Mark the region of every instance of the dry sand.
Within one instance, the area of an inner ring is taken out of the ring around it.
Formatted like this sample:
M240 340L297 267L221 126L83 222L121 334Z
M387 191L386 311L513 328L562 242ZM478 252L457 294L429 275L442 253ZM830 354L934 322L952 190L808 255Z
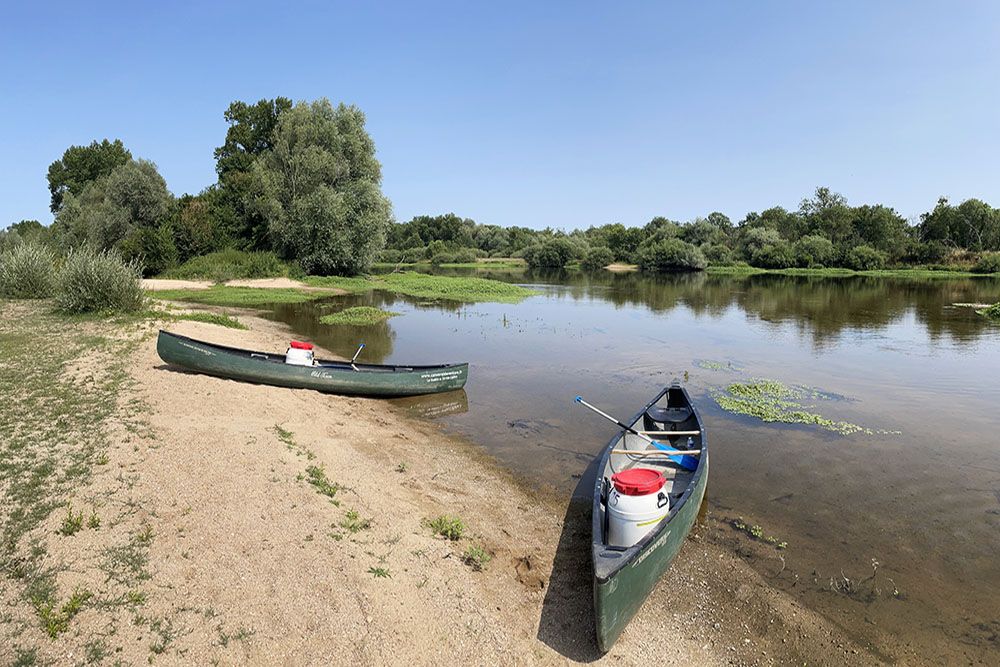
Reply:
M136 351L131 371L136 385L122 401L145 400L146 424L121 435L83 496L111 498L102 514L119 513L102 536L149 535L147 577L128 583L146 597L135 612L85 608L73 622L73 631L52 642L41 635L41 658L71 665L81 659L87 638L102 636L112 657L128 664L505 664L555 664L599 662L613 664L870 664L877 659L822 619L771 588L737 556L707 539L698 527L668 573L609 654L600 657L594 644L589 569L587 508L526 489L473 445L441 431L435 424L406 417L382 401L342 397L228 381L169 368L155 354L155 338L146 337ZM277 323L241 315L251 331L237 331L195 322L177 322L171 328L189 336L254 349L282 348L289 336ZM71 566L59 586L67 591L80 582L100 587L100 545L87 543L89 531L68 552L53 554ZM468 532L458 543L434 536L423 521L444 514L462 517ZM320 466L339 488L333 503L308 482L309 466ZM483 572L463 563L462 553L479 544L493 556ZM372 524L353 533L346 526L351 511Z

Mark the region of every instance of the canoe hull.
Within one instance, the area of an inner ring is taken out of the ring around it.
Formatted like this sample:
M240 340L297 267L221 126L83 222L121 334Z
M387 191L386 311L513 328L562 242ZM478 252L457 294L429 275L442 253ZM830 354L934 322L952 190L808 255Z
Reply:
M643 604L682 547L686 538L697 519L706 492L709 467L707 435L702 420L685 389L675 383L662 391L628 423L640 424L648 410L663 400L686 405L690 410L686 425L675 430L697 429L700 434L694 437L691 449L700 449L697 466L679 499L672 503L671 512L656 530L633 547L623 550L610 549L602 541L604 515L602 487L611 456L622 435L613 438L603 453L595 486L592 523L593 589L597 643L602 652L608 651ZM680 439L668 443L677 447Z
M701 476L701 482L694 490L692 496L678 512L662 535L658 536L634 561L607 580L594 582L594 603L596 618L597 639L600 650L605 653L617 640L628 623L637 612L678 553L697 518L707 483L707 474ZM707 469L707 459L702 464Z
M397 367L358 365L360 371L336 366L298 366L273 362L283 358L283 354L257 353L219 346L161 331L157 343L157 352L164 362L202 373L224 378L290 388L312 389L323 392L350 395L385 397L409 396L436 393L460 389L464 386L468 376L468 364L454 364L435 366Z

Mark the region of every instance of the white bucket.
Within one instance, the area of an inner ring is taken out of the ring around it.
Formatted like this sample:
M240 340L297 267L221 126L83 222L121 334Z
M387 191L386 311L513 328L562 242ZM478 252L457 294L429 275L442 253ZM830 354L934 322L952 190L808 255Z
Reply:
M612 546L631 547L656 528L669 512L669 500L661 482L649 492L637 493L634 489L624 493L621 485L617 484L610 490L607 502L608 522L608 544ZM657 471L649 471L658 475Z
M293 365L308 366L314 365L314 354L312 345L295 342L287 349L285 357L285 363Z

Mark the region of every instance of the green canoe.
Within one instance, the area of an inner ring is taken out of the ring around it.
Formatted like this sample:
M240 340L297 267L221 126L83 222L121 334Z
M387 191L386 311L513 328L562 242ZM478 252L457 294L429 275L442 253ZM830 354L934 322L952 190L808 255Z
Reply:
M284 387L311 389L330 393L384 397L396 397L436 393L460 389L465 385L468 375L468 363L419 366L380 365L318 360L314 366L291 365L284 362L284 353L266 353L227 347L200 341L161 330L157 342L157 352L164 362L214 376Z
M594 492L592 534L593 583L597 641L601 651L608 651L641 606L677 554L696 520L706 489L709 465L705 428L685 389L676 382L663 390L627 424L636 430L650 432L676 431L685 435L650 435L656 441L680 449L702 450L694 471L685 469L665 456L640 456L627 453L613 453L612 450L653 450L652 446L635 435L622 431L612 439L602 456ZM627 548L607 544L608 522L607 502L612 485L611 474L636 467L657 469L668 479L662 490L669 497L670 511L639 543Z

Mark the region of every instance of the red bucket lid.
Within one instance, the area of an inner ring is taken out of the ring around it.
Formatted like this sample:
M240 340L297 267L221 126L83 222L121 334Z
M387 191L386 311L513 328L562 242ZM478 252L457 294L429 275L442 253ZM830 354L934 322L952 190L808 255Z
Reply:
M295 349L312 350L314 346L310 343L296 341L292 340L290 344L291 347Z
M659 471L645 468L634 468L615 473L611 478L616 489L622 494L634 496L645 495L657 492L663 487L666 481Z

